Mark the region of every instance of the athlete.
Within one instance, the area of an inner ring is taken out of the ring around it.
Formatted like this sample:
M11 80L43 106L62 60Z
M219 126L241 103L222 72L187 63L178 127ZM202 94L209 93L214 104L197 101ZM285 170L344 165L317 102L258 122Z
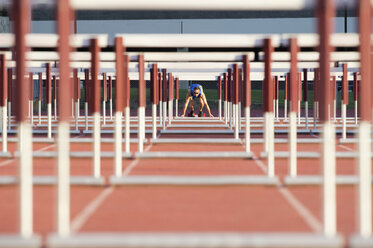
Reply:
M210 117L213 117L210 110L205 94L203 93L203 89L201 85L199 84L192 84L187 94L183 112L184 113L180 116L184 118L189 102L191 102L190 109L191 107L191 116L193 116L194 112L194 108L196 104L198 100L200 104L199 109L199 116L202 117L203 115L203 111L202 113L203 108L205 105Z

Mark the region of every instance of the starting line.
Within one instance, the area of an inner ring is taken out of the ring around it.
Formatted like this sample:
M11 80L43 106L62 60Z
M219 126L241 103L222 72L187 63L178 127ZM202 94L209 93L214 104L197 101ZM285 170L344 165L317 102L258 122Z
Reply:
M299 233L237 233L229 232L213 233L208 233L92 233L76 234L65 237L61 237L56 234L50 235L47 240L48 247L58 248L67 247L93 247L97 248L106 247L118 248L120 247L143 248L147 247L170 248L189 248L193 247L206 248L223 248L227 247L244 248L248 247L259 248L300 248L313 248L317 247L330 248L342 247L343 243L342 237L338 235L330 237L321 234Z

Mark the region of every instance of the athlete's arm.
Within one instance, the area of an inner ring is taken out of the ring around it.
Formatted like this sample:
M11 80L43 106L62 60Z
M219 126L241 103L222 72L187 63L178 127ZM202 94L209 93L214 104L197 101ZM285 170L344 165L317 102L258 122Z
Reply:
M191 98L190 94L188 92L185 102L184 108L183 110L183 114L180 116L182 117L186 116L185 115L186 110L188 106L189 102Z
M210 108L207 102L205 94L203 93L201 96L201 98L206 106L206 108L208 112L210 117L214 117L211 113Z

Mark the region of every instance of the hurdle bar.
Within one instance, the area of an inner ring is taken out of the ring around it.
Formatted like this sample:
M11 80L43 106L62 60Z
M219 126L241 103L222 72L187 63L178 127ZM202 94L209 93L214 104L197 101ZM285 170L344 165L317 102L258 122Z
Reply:
M369 0L359 1L358 14L359 12L359 32L361 44L360 45L361 66L360 70L361 76L359 95L360 93L359 102L360 116L361 120L358 129L358 148L359 156L357 160L358 166L358 175L359 181L357 189L358 199L357 210L358 208L357 223L357 233L349 238L349 244L352 247L370 247L373 245L372 226L372 188L371 183L372 179L371 156L369 156L371 149L371 122L372 118L371 91L371 67L372 63L371 52L371 40L370 35L371 31L372 5Z

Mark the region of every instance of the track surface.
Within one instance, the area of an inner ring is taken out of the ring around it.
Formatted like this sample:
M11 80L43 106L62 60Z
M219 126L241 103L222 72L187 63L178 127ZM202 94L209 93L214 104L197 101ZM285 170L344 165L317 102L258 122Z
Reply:
M108 184L109 177L113 175L113 159L102 159L101 171L106 180L106 186L71 186L71 227L73 232L150 231L172 232L191 231L197 232L218 231L281 232L320 232L322 228L322 194L320 186L284 186L282 183L276 186L134 186L112 186ZM251 144L255 159L196 159L192 157L188 159L151 159L145 160L123 159L123 171L125 176L138 175L266 175L266 160L258 157L263 150L263 143ZM55 186L34 186L34 231L44 237L55 230L55 205L56 193ZM337 230L346 237L356 231L356 190L354 186L337 186ZM0 233L16 233L18 229L18 190L16 185L0 187ZM148 144L144 147L146 151L245 151L242 144ZM55 175L55 160L48 158L34 158L33 165L34 175ZM321 169L319 159L298 159L298 171L299 175L312 174L320 174ZM92 175L92 159L71 159L71 175ZM14 175L18 174L17 159L0 158L0 175ZM337 159L337 175L355 175L355 161L351 159ZM288 173L288 159L275 159L275 173L282 180ZM56 151L55 143L33 143L33 151ZM204 136L188 135L165 135L159 135L159 138L223 137L230 138L234 135L208 135ZM321 147L317 144L298 143L297 151L319 151ZM80 143L71 143L71 151L92 151L92 144ZM336 151L351 151L355 149L353 144L341 144L337 142ZM101 151L113 151L113 145L109 143L101 143ZM275 151L288 151L288 144L276 144ZM17 147L17 143L9 143L9 151L14 152ZM136 152L137 144L131 143L131 151ZM316 138L314 135L303 135L298 137ZM261 135L253 135L253 138L261 138ZM286 135L277 137L286 139ZM192 124L203 124L203 122L197 122ZM82 134L80 138L89 137Z

